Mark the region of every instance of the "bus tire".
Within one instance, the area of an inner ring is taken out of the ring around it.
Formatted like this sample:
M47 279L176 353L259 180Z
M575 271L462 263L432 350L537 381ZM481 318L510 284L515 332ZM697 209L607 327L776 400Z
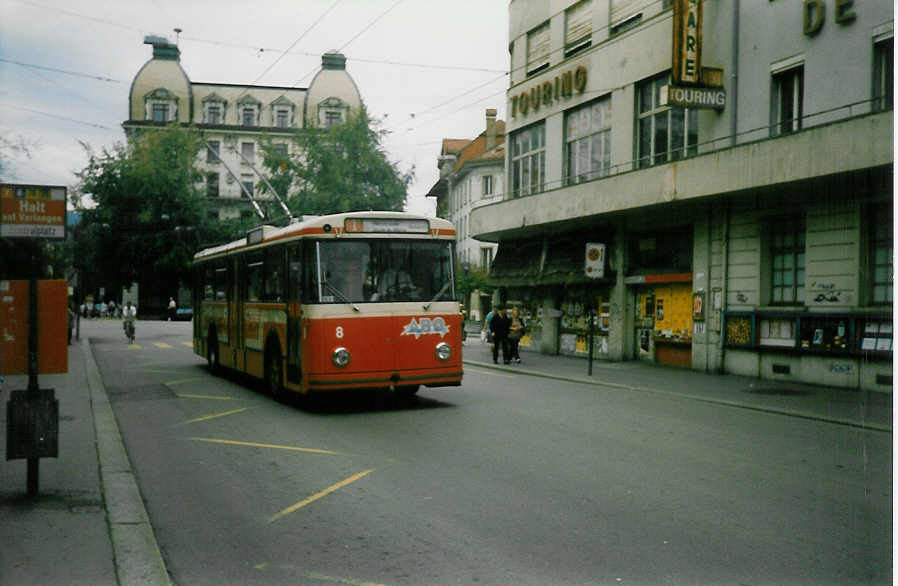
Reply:
M264 376L264 386L265 392L279 401L284 401L285 397L285 393L283 383L284 378L283 363L281 356L279 344L275 341L266 345Z
M412 397L417 393L419 389L419 385L403 385L395 387L395 392L397 396L404 398L408 398Z
M217 375L220 371L220 359L217 335L214 329L211 329L207 341L207 362L208 370L212 373Z

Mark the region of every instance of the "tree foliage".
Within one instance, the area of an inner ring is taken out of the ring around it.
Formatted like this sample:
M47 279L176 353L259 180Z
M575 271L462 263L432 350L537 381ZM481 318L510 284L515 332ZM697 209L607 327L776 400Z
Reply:
M263 146L264 164L270 175L270 183L281 194L288 194L287 205L295 215L310 214L324 214L368 210L402 210L406 200L408 187L413 178L413 172L402 174L395 163L389 161L381 145L385 131L378 130L363 107L360 112L350 114L345 122L325 129L301 129L293 135L294 148L292 153L286 156L276 151L270 142Z
M75 262L86 279L111 291L117 291L135 281L141 284L141 293L164 298L175 295L180 282L188 282L190 261L201 243L228 240L228 226L207 219L203 202L203 193L197 186L202 177L195 167L200 141L196 131L173 126L163 129L146 131L128 146L116 145L113 149L95 153L85 144L89 159L86 167L77 174L80 180L74 202L83 219L75 234Z

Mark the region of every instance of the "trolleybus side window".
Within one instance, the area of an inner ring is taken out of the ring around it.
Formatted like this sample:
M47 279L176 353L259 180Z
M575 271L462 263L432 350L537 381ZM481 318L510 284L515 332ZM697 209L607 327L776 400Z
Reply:
M246 257L245 262L244 280L245 286L245 301L255 302L262 301L264 280L264 257L260 254L254 254L254 255Z
M264 263L264 282L262 299L266 301L275 302L282 302L284 297L284 281L283 277L284 269L284 249L281 245L266 249Z
M213 268L214 275L212 285L214 288L214 299L218 301L224 301L228 299L228 288L229 280L227 264L221 264Z
M298 244L288 248L288 295L291 300L301 300L303 288L302 285L302 247Z

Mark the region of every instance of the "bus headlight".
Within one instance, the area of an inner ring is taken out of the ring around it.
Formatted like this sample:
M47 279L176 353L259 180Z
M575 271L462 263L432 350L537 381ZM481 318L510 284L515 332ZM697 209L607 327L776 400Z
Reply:
M332 361L335 366L340 367L345 367L349 363L350 359L350 353L345 347L339 347L335 349L332 355Z
M444 342L440 342L435 349L435 353L437 358L442 361L445 361L449 359L452 353L451 348L448 344Z

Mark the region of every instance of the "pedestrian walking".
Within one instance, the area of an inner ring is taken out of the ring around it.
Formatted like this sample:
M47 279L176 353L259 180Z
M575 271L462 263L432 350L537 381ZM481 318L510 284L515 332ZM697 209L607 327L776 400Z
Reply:
M512 314L510 319L509 334L509 349L510 359L519 365L521 362L519 351L519 344L521 339L526 332L526 325L524 321L520 316L518 306L512 308Z
M176 317L176 309L177 305L172 296L170 299L168 306L168 321L174 321Z
M504 364L509 364L510 360L508 339L511 320L505 314L505 310L503 305L499 305L494 316L490 319L490 331L492 332L494 345L492 351L494 363L498 363L498 354L501 347Z

